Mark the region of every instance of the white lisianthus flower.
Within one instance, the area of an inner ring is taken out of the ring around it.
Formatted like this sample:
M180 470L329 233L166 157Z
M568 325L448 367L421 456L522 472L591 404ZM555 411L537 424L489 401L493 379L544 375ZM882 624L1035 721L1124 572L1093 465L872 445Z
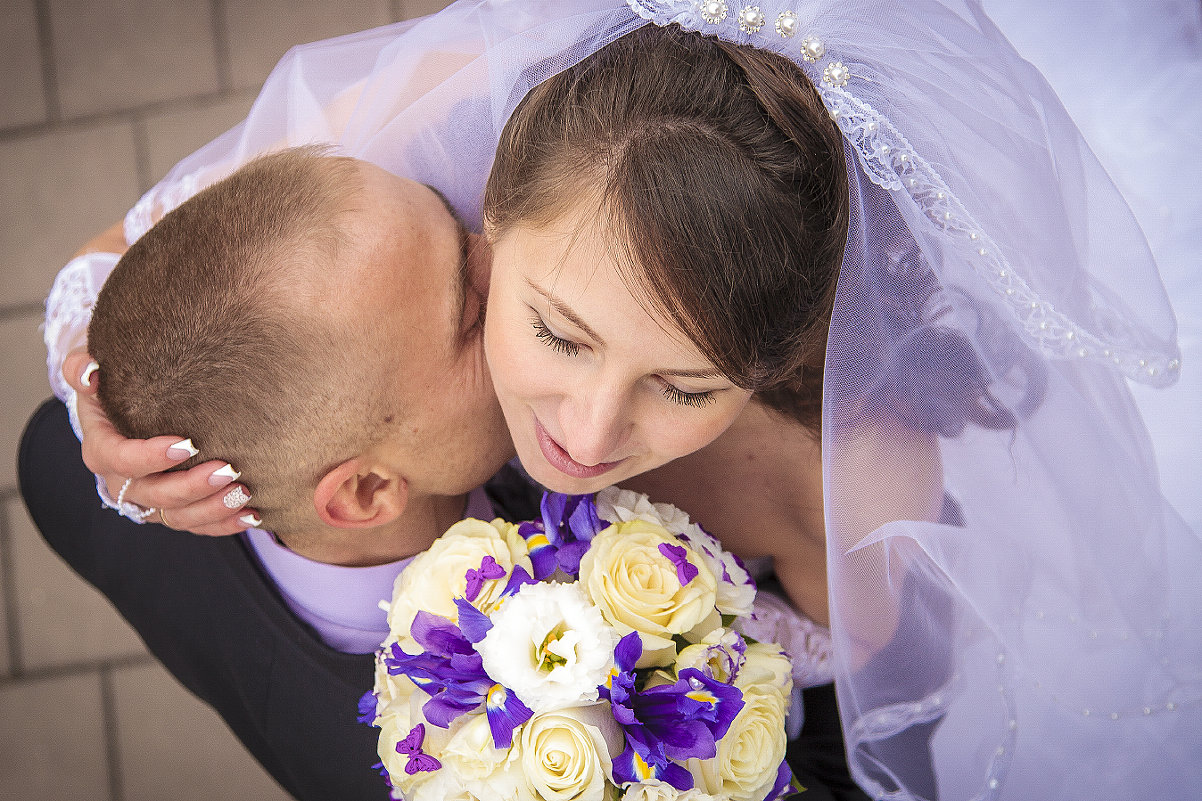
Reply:
M693 550L660 525L640 520L615 524L597 534L581 562L579 582L610 624L617 628L620 636L638 630L644 649L638 667L671 665L676 653L673 635L687 635L698 640L720 625L715 606L716 580L712 572ZM684 560L697 572L683 583L679 575ZM681 550L684 554L679 565L661 547Z
M705 561L718 580L716 592L716 605L721 614L743 617L751 613L756 595L756 587L749 574L732 553L724 550L717 539L696 524L690 524L684 532L678 532L681 539L689 542Z
M512 691L532 710L538 712L598 699L597 687L605 682L613 665L613 652L618 640L618 634L591 603L577 584L539 583L524 586L492 615L492 627L476 648L482 658L484 669L493 680Z
M688 790L681 791L669 784L656 780L629 785L626 789L621 801L721 801L721 799L701 791L694 787Z
M718 681L728 684L737 675L744 662L744 652L747 646L737 631L721 628L711 632L698 643L687 646L678 653L674 667L676 673L689 668L695 668Z
M453 599L467 596L467 574L469 570L479 571L485 556L489 556L506 572L503 578L483 580L473 604L487 615L492 613L504 600L502 593L508 581L508 575L517 564L533 573L525 541L517 531L517 527L498 519L490 523L468 518L455 524L426 550L417 556L397 578L388 618L392 636L403 642L408 639L412 622L418 610L424 610L457 622L459 614Z
M612 523L640 520L661 525L670 532L689 542L695 551L707 564L718 581L716 589L716 605L721 614L741 617L750 613L756 590L749 574L733 555L724 549L718 540L692 521L687 513L670 504L651 502L647 495L611 486L598 492L594 498L599 518Z
M647 495L611 486L596 493L594 501L598 515L601 519L611 523L628 522L632 520L641 520L662 526L675 534L683 534L691 525L689 515L671 504L651 502Z
M521 801L609 801L617 795L609 780L612 770L612 759L622 749L622 735L607 703L600 702L536 714L520 727L513 744L513 766L519 779L517 797Z

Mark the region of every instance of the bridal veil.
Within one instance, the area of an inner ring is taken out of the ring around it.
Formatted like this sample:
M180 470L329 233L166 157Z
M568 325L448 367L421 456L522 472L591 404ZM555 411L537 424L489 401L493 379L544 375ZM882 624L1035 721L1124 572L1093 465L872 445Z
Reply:
M1202 605L1202 545L1162 496L1149 440L1127 384L1169 385L1180 370L1174 318L1143 234L1120 194L1041 75L1022 60L976 3L965 0L705 0L696 3L606 0L464 0L433 16L294 49L275 69L245 122L179 164L126 218L131 241L165 211L260 151L318 140L440 189L470 225L479 227L481 194L501 128L528 89L640 25L677 23L688 30L783 53L815 83L844 138L852 197L852 224L830 332L825 378L823 442L829 578L838 694L853 775L872 796L893 799L1128 799L1202 796L1202 634L1196 620ZM891 520L864 531L865 510L880 504L863 486L908 480L904 472L865 480L861 438L868 425L879 436L903 436L910 425L936 434L946 497L939 521Z

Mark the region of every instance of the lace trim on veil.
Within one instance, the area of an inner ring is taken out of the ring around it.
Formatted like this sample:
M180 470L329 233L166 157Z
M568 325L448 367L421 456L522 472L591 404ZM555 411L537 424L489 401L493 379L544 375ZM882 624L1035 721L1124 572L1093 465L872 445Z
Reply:
M1180 367L1179 360L1140 342L1141 335L1117 315L1095 302L1093 311L1108 335L1104 337L1084 328L1041 297L1010 265L1001 249L975 220L933 167L911 145L883 114L839 87L821 85L817 88L830 114L849 143L855 148L863 171L872 182L892 192L903 191L935 227L947 237L959 239L968 248L975 249L972 267L1014 313L1028 342L1050 357L1087 359L1114 364L1127 379L1159 387L1173 384Z
M640 17L658 25L678 24L685 29L742 44L749 44L776 52L796 62L827 60L814 84L845 139L855 148L862 168L870 181L892 192L904 192L944 237L956 240L967 254L975 250L971 266L1012 312L1026 341L1049 357L1082 359L1111 364L1130 380L1159 387L1171 385L1177 378L1181 365L1175 351L1168 353L1152 343L1097 293L1091 294L1092 331L1046 302L1010 265L1003 252L976 221L929 162L920 155L887 117L843 88L852 73L810 35L800 40L804 49L812 42L818 50L784 49L782 43L794 38L794 33L773 35L757 5L742 9L723 0L709 2L628 0L629 7ZM749 28L743 16L751 11L759 25Z

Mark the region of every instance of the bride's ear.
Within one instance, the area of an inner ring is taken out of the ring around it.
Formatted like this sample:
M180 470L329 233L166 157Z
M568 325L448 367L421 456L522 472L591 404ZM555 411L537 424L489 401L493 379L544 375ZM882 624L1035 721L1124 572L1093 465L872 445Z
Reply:
M357 457L339 464L326 473L319 482L313 497L315 510L323 522L335 528L370 528L387 524L397 519L404 511L408 498L407 481L398 474Z

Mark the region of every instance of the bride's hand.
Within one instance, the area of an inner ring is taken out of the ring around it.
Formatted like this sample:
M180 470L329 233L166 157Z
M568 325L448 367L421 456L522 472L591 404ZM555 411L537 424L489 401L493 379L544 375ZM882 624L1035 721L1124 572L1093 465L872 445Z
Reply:
M244 531L257 520L254 510L247 507L227 508L224 499L238 488L249 494L243 485L235 485L225 462L213 460L196 465L185 471L162 472L191 457L186 450L172 447L181 442L181 437L161 436L143 440L124 438L106 417L95 396L99 374L92 374L86 383L83 378L92 359L83 349L69 353L63 364L64 379L76 390L78 416L83 435L82 452L85 465L104 480L114 497L127 480L132 478L123 496L124 501L159 510L146 519L180 530L210 536L228 535Z

